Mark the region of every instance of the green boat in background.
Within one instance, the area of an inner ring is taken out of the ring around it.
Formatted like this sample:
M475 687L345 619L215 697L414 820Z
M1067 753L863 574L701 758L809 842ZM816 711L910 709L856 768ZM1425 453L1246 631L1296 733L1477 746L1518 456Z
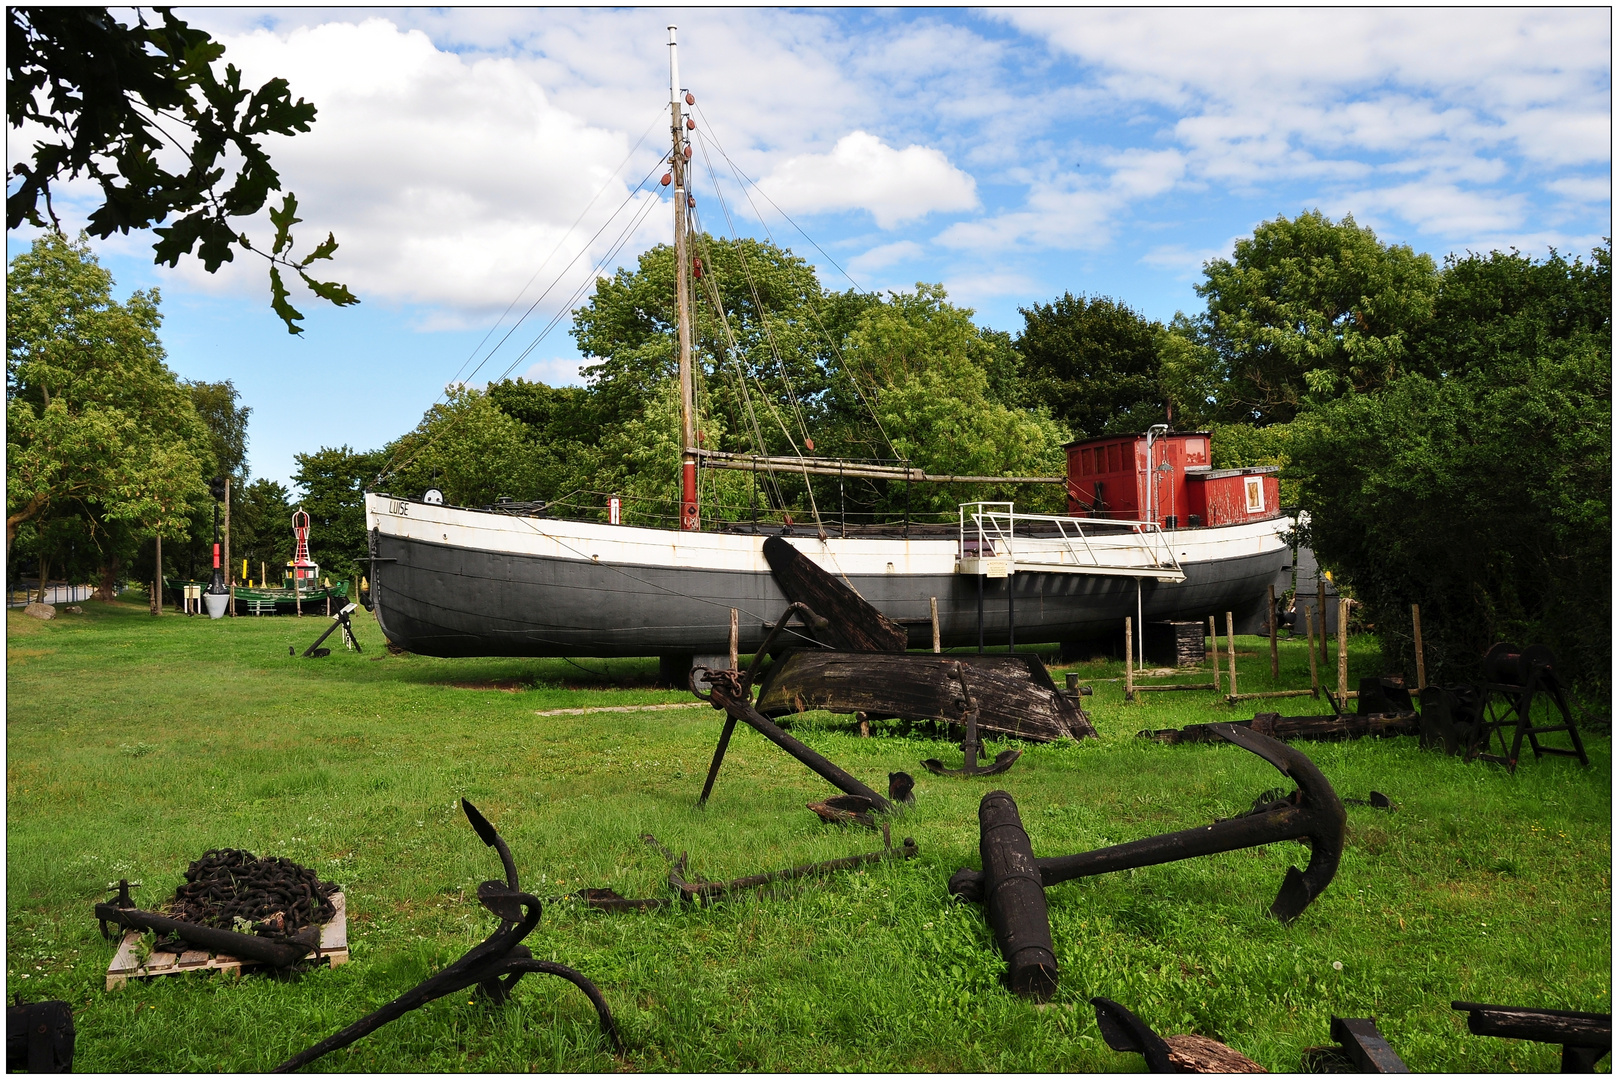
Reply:
M329 615L335 613L348 603L352 582L344 580L335 583L320 576L319 567L310 557L308 545L309 517L300 508L292 516L293 533L298 541L294 558L286 563L279 585L270 585L267 580L231 586L234 615L285 615L290 614ZM173 602L178 609L201 613L200 596L209 583L200 581L171 579L165 575L163 582L165 600ZM242 577L248 575L245 559Z

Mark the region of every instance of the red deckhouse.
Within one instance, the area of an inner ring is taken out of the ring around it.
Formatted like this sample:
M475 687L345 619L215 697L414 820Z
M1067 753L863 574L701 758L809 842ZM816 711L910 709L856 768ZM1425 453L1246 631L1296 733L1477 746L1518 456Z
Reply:
M1106 436L1068 443L1068 513L1075 515L1125 521L1152 521L1167 529L1222 526L1281 516L1276 466L1213 470L1210 465L1210 434L1206 432L1163 433L1148 435Z

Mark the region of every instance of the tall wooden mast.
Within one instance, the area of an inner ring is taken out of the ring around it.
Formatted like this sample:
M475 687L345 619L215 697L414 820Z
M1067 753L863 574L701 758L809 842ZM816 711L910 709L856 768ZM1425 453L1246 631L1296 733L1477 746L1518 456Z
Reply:
M696 488L697 451L695 434L689 290L690 257L687 246L687 171L690 149L686 139L679 79L675 25L669 25L672 152L671 156L675 207L675 235L674 244L682 453L680 513L680 528L684 531L698 530L700 524Z

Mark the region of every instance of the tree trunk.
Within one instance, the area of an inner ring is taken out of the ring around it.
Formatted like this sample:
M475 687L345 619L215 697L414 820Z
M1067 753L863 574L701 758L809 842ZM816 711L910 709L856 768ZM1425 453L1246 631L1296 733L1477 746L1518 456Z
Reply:
M48 585L48 576L49 562L48 555L42 550L38 557L39 594L38 599L40 603L46 603L45 596Z
M153 588L151 606L151 614L155 616L162 614L162 580L163 576L162 563L161 536L160 532L155 535L155 555Z
M115 599L115 592L116 580L121 567L121 560L112 555L100 570L100 582L97 593L97 599L110 602Z

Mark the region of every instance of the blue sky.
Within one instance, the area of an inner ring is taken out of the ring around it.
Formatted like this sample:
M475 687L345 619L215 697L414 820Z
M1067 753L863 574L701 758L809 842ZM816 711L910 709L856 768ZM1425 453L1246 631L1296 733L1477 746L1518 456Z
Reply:
M251 471L288 484L295 453L335 444L370 450L412 427L478 348L514 298L522 311L575 255L579 260L471 381L503 374L574 383L580 359L562 323L536 344L538 332L602 257L609 269L671 235L669 201L650 207L620 246L585 240L621 205L632 213L657 196L632 191L665 150L668 89L667 24L679 23L681 82L698 97L699 147L719 148L825 250L817 252L756 194L764 225L728 177L720 180L738 230L773 236L819 266L826 285L884 291L939 281L986 326L1016 332L1022 307L1069 292L1113 296L1155 319L1197 309L1200 268L1266 219L1316 208L1372 226L1380 238L1435 255L1495 248L1583 253L1611 233L1610 13L1597 9L817 9L179 9L219 38L253 85L279 74L320 109L312 132L269 144L286 186L300 195L302 250L332 231L342 246L329 273L363 298L360 307L337 311L305 294L306 333L292 339L269 312L265 270L243 259L212 278L191 261L174 270L151 265L148 234L95 243L122 292L160 286L170 364L185 378L233 379L251 408ZM696 192L706 227L727 232L699 155ZM69 184L56 203L70 229L88 209L87 191ZM10 133L12 162L30 146L28 131ZM12 254L31 239L26 229L7 238Z

